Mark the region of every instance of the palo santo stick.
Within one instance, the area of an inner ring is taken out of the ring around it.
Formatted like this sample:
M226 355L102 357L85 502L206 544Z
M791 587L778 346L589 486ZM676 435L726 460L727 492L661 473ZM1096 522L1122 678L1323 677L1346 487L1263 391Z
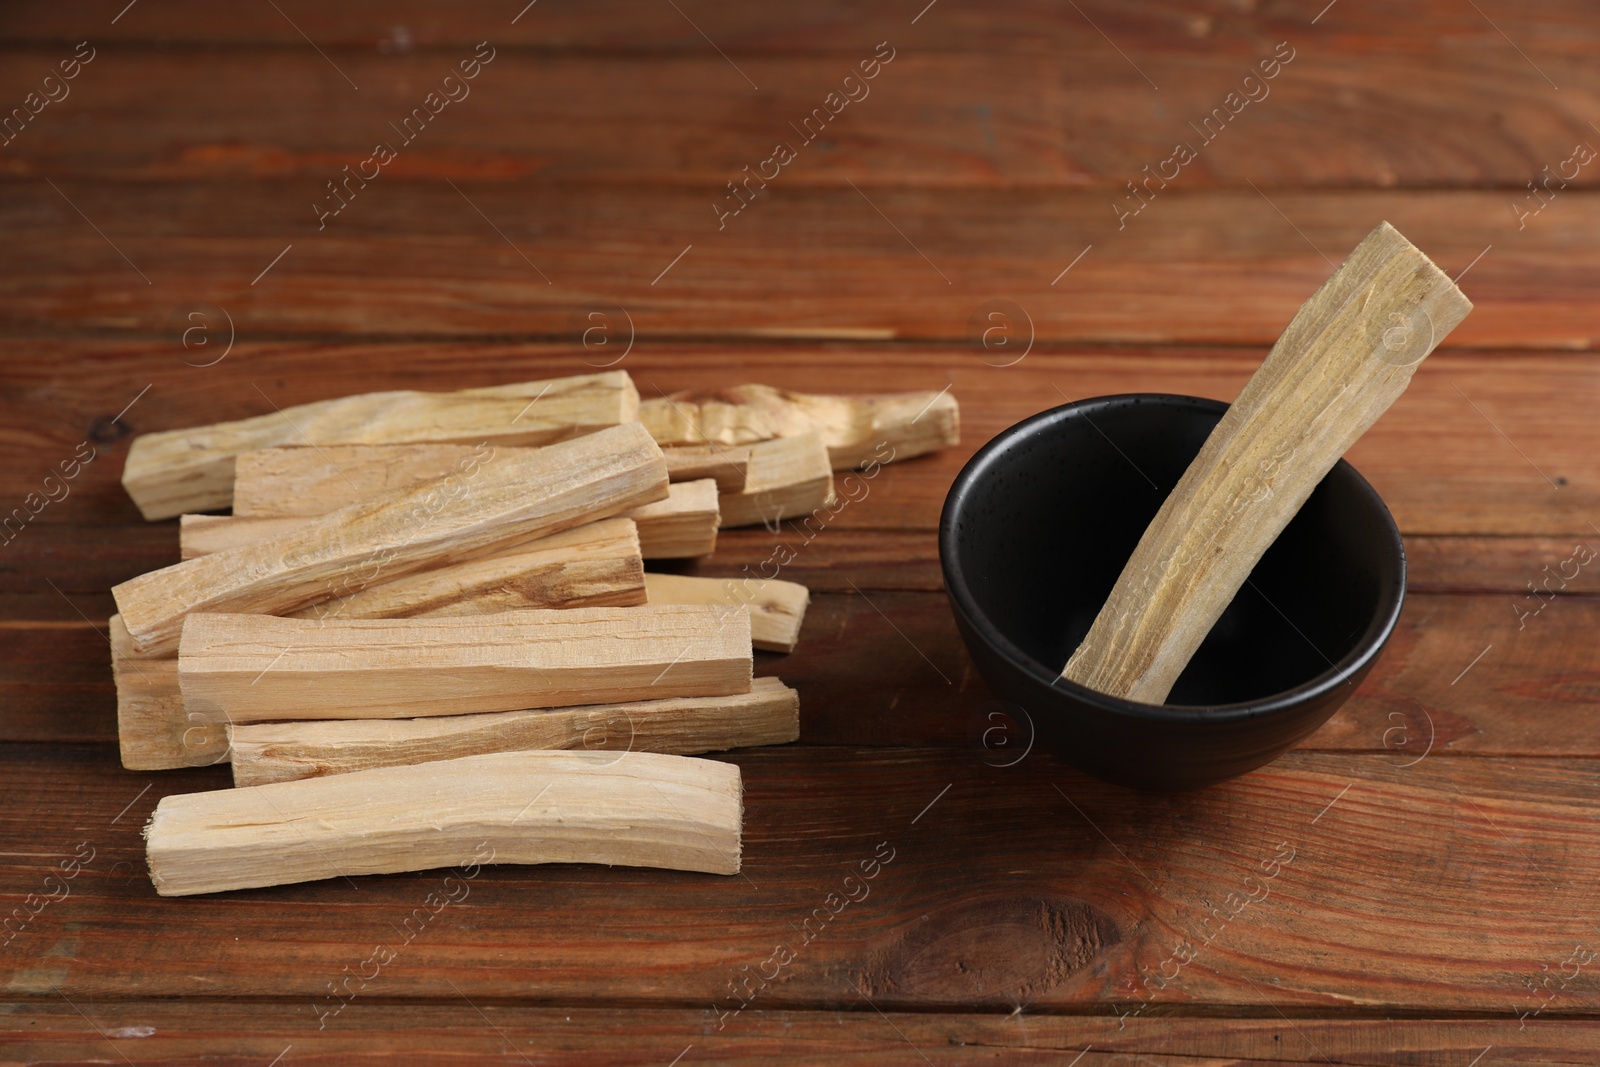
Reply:
M367 587L335 601L317 604L294 614L308 618L423 617L484 614L511 609L644 604L646 600L642 563L632 521L615 517L520 545L486 558L450 565ZM110 626L122 761L128 769L162 769L213 764L227 757L221 716L208 717L184 710L176 658L136 659L120 616L113 616Z
M500 457L523 458L527 449L493 449L456 445L352 445L316 449L297 447L267 449L239 455L234 495L236 522L246 518L320 515L385 492L408 488ZM709 554L714 550L719 518L717 496L710 483L675 478L667 498L629 513L639 526L641 549L646 558L676 558ZM205 543L217 545L224 528L213 522L204 535Z
M646 559L666 559L707 555L714 551L720 520L719 498L712 480L669 484L666 499L632 509L624 514L636 524L640 554ZM301 516L238 516L186 515L180 519L180 558L190 559L277 536L301 526L306 520Z
M709 555L714 551L721 522L721 499L712 479L671 483L667 499L639 507L628 513L638 527L641 553L645 559L670 559Z
M809 590L803 585L791 581L730 578L726 579L650 573L645 575L649 604L695 604L720 605L726 608L744 606L750 609L753 648L788 653L795 649L809 598Z
M745 487L749 460L749 448L742 446L729 447L718 445L689 445L662 449L670 477L673 482L697 480L707 478L713 479L719 492L729 493L742 491Z
M623 608L532 609L487 615L422 619L306 620L259 615L195 613L185 620L178 665L186 710L239 723L279 719L391 718L441 715L749 692L753 664L748 611L696 606L664 605Z
M159 895L178 896L367 874L422 870L459 864L583 862L732 874L740 869L742 789L738 767L704 759L648 753L530 751L496 753L245 788L167 796L159 802L145 830L151 878Z
M392 579L448 560L458 562L490 554L497 549L616 514L667 495L666 469L658 448L639 424L629 423L517 457L498 457L473 470L374 498L304 522L294 530L224 552L185 561L115 586L113 595L139 655L160 656L176 647L184 616L192 611L285 613L365 587L382 575Z
M1150 524L1085 638L1064 668L1062 677L1105 694L1160 705L1186 665L1262 556L1334 464L1406 388L1417 366L1473 307L1440 269L1385 221L1373 230L1328 281L1301 307L1260 368L1239 394Z
M528 450L458 445L401 444L271 448L241 454L236 461L233 514L240 517L316 516L385 492L403 489L488 462L498 455L522 456ZM720 491L743 489L749 449L721 449L718 457L703 449L679 449L663 454L672 483L690 483L712 478ZM716 500L702 493L695 500Z
M512 547L480 559L451 564L367 586L348 595L288 613L288 617L313 619L408 618L479 615L515 609L626 606L647 603L638 535L631 519L614 517Z
M227 551L280 536L303 527L307 518L300 516L266 517L244 517L217 515L186 514L180 517L179 535L180 560L188 560Z
M375 444L310 447L278 447L240 453L236 461L233 506L234 516L316 516L383 493L404 489L488 462L497 455L526 456L531 450L481 445L441 444Z
M721 522L724 527L772 523L781 519L812 512L833 499L832 469L829 464L827 451L817 433L806 434L760 442L751 446L745 489L737 493L723 493L720 498Z
M750 384L714 390L682 392L642 402L638 415L664 448L711 443L727 446L748 444L810 432L820 432L827 448L832 470L846 470L873 462L888 463L959 443L959 407L947 390L867 396L843 396L798 393L762 385Z
M749 693L714 697L690 697L601 705L399 720L381 719L267 723L229 727L230 755L236 787L457 758L491 752L528 750L643 751L687 755L727 749L792 742L799 737L798 693L775 678L756 678Z
M152 770L211 765L227 759L228 747L225 725L220 716L207 719L197 713L191 716L184 708L178 677L177 658L141 659L132 655L132 642L119 614L109 620L113 675L117 696L118 732L122 765L131 770Z
M147 520L227 507L231 500L236 454L286 444L327 445L353 443L408 442L453 442L498 445L532 445L564 440L635 419L639 397L626 372L606 373L446 393L407 391L371 393L299 405L250 418L189 429L141 435L131 443L122 483Z

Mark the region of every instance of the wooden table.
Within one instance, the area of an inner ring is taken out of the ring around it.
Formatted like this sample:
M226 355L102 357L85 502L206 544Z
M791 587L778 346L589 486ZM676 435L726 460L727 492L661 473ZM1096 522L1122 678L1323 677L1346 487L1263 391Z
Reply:
M671 1063L1490 1064L1600 1062L1599 730L1600 363L1594 353L1600 257L1598 20L1588 4L1233 0L753 5L720 0L346 4L99 0L7 6L0 106L32 108L7 129L0 203L0 512L9 513L0 567L0 889L28 917L0 947L6 1029L0 1059L251 1064L333 1062ZM403 930L443 871L161 901L145 876L140 828L160 796L227 786L225 769L135 774L118 766L105 632L112 584L177 559L175 523L144 524L117 484L129 437L362 390L459 387L580 372L610 364L630 371L643 394L752 380L817 392L951 387L965 417L962 447L888 468L822 532L733 530L695 573L733 575L786 542L815 598L798 652L758 660L802 693L801 743L733 754L747 786L745 870L738 878L582 867L485 868L464 899ZM1009 423L1070 398L1141 389L1231 398L1296 308L1376 221L1387 218L1461 281L1478 308L1350 458L1385 496L1405 532L1413 582L1399 631L1360 693L1303 747L1244 779L1186 795L1143 795L1097 783L1028 743L971 669L941 592L933 531L946 486L972 451ZM361 995L345 1003L328 988L359 972ZM876 857L875 878L848 891L844 877ZM70 482L47 476L93 449Z

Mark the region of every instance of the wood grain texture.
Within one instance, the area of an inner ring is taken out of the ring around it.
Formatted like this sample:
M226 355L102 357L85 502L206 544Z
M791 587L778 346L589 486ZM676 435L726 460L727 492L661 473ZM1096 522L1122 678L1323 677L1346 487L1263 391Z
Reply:
M292 443L310 446L355 443L426 442L470 442L477 447L430 477L459 471L465 473L494 459L495 445L542 444L565 440L631 420L637 409L638 395L625 371L533 382L435 395L413 392L361 394L290 407L240 421L139 435L131 444L124 465L123 484L148 520L230 506L235 459L240 452Z
M521 457L483 464L471 471L377 497L305 522L277 536L181 563L122 583L113 592L136 649L142 655L165 655L175 649L184 616L193 611L287 612L357 591L383 575L400 577L442 562L470 560L508 546L607 517L667 496L666 472L659 450L637 423L627 423Z
M484 451L473 445L447 444L379 444L276 447L242 452L236 457L231 509L235 517L316 516L383 493L407 488L466 469L485 461ZM509 455L523 458L533 453L520 448Z
M822 436L833 470L846 470L909 458L959 443L959 404L949 390L857 397L787 391L764 385L749 384L712 390L685 391L644 401L638 415L664 449L679 447L734 447L814 432Z
M306 1006L275 1001L214 999L198 1005L170 1001L90 1002L83 1007L120 1050L168 1060L211 1054L235 1057L230 1062L265 1063L288 1046L303 1053L358 1064L389 1062L391 1040L418 1063L495 1062L510 1048L538 1062L559 1065L597 1064L631 1067L689 1050L695 1061L756 1067L776 1061L819 1067L836 1064L1001 1062L1025 1064L1078 1061L1080 1067L1191 1067L1195 1064L1307 1065L1331 1062L1368 1067L1393 1064L1400 1055L1431 1067L1461 1067L1488 1048L1508 1062L1554 1065L1585 1064L1600 1033L1600 1024L1584 1019L1345 1019L1284 1017L1255 1005L1238 1008L1227 1018L1139 1017L1057 1015L1031 1008L1017 1015L1001 1012L770 1011L752 1007L719 1031L704 1010L528 1006L521 1004L394 1004L375 999L339 1013L320 1031ZM104 1037L57 997L0 1003L0 1015L34 1017L41 1023L12 1046L17 1059L102 1058L109 1051Z
M797 646L809 597L808 588L798 583L781 579L767 580L747 578L720 579L671 574L652 573L644 576L649 603L712 604L728 608L747 607L750 613L752 642L755 649L787 653L792 652Z
M116 733L122 765L129 770L151 770L212 765L227 759L228 745L224 721L216 716L190 712L185 708L178 675L177 657L153 659L138 656L133 649L132 640L119 614L108 619L113 679L116 697Z
M612 49L672 54L703 51L706 42L693 25L643 0L551 1L542 18L513 21L503 7L486 0L464 0L446 16L420 0L404 0L376 14L360 6L329 10L300 0L283 8L324 46L389 54L444 45L474 44L490 32L507 43L558 53ZM1417 2L1411 18L1430 33L1396 37L1383 10L1359 9L1313 23L1319 12L1298 7L1241 8L1226 0L1186 3L1179 0L1091 0L1078 6L1097 24L1142 48L1186 42L1197 51L1315 26L1333 41L1416 52L1447 48L1479 54L1505 47L1476 13L1444 0ZM60 43L81 41L85 19L102 25L104 39L131 42L305 44L290 23L267 12L219 13L199 0L180 0L135 20L110 21L121 11L115 0L90 0L81 14L44 9L25 11L7 28L14 39ZM909 21L899 9L867 9L846 0L823 0L801 11L756 8L729 0L709 0L695 8L726 50L784 54L833 51L842 33L875 39ZM1044 0L1025 0L997 9L956 9L917 21L917 44L931 50L1060 45L1091 39L1094 29L1081 15ZM1581 54L1594 29L1582 0L1554 0L1536 13L1514 10L1500 13L1496 23L1538 55Z
M819 433L808 432L752 443L744 488L738 492L719 494L721 524L732 527L761 524L770 526L784 519L812 520L819 525L824 524L837 500L828 450Z
M1587 446L1588 411L1600 403L1600 359L1586 353L1443 351L1429 358L1391 414L1352 448L1348 458L1383 496L1405 534L1595 535L1589 524L1600 511L1600 453ZM1037 345L1025 359L1008 367L990 365L979 346L830 344L721 346L681 343L629 355L646 395L713 379L722 359L738 359L740 374L796 389L821 379L861 393L912 385L950 390L962 398L964 443L890 468L871 480L839 478L845 496L868 494L829 518L827 531L935 529L946 489L973 451L1009 425L1066 400L1125 392L1165 392L1232 400L1266 352L1265 348L1196 349L1150 346L1084 349ZM174 361L171 344L0 340L0 354L19 389L0 398L0 441L39 457L35 462L0 466L0 492L17 504L98 425L105 425L154 378L158 383L123 419L132 429L247 414L260 402L253 380L282 405L366 387L425 383L436 390L469 381L557 375L584 367L576 345L314 343L246 344L203 374ZM51 505L0 551L49 576L67 592L89 592L170 562L172 553L109 569L125 550L166 535L146 530L96 544L108 566L92 585L55 566L78 523L133 525L140 519L115 479L121 442L97 445L99 457L84 467L67 498ZM55 594L30 573L0 570L0 589ZM1463 281L1474 283L1496 253L1491 252ZM1295 305L1284 304L1277 328L1287 323ZM1491 310L1481 305L1462 330ZM82 360L83 375L64 372Z
M1160 705L1264 554L1337 462L1405 390L1418 366L1473 308L1444 272L1389 224L1380 223L1305 304L1213 429L1144 532L1085 637L1061 671L1061 678L1124 699Z
M713 479L719 492L738 492L744 488L749 462L749 451L746 446L730 447L707 444L663 447L663 452L670 478L673 482Z
M312 200L381 137L482 40L493 41L498 57L384 172L420 177L656 181L698 186L709 206L785 139L803 153L778 181L797 184L996 185L1025 183L1122 189L1187 141L1203 153L1181 172L1180 184L1491 185L1516 189L1593 136L1581 100L1598 88L1592 71L1575 59L1600 36L1574 4L1542 5L1539 19L1501 10L1492 17L1539 65L1531 66L1469 8L1465 19L1439 2L1411 7L1409 36L1360 12L1310 24L1314 11L1175 4L1082 5L1088 19L1037 4L981 12L944 11L915 25L886 8L753 13L702 5L694 18L762 87L755 94L678 14L635 2L597 6L591 17L545 13L512 26L499 10L344 17L286 7L361 89L358 94L275 13L223 25L209 13L132 38L155 45L103 49L59 108L51 105L15 145L12 172L78 179L122 175L148 181L298 175ZM8 48L0 88L18 99L70 49L39 42ZM855 97L828 126L826 143L806 145L796 126L853 72ZM1193 129L1252 73L1256 78L1213 146ZM857 67L884 40L897 50L893 62L863 83ZM238 33L252 22L278 41L239 60ZM1292 61L1264 81L1258 64L1282 45ZM252 94L231 65L242 62L276 94ZM564 50L558 21L585 38L581 55ZM110 11L93 36L126 32ZM1106 46L1095 25L1113 37L1137 67ZM1360 66L1359 84L1340 84L1351 64ZM1538 71L1577 93L1554 93ZM65 45L77 45L89 30L85 21ZM1583 168L1575 183L1593 186L1592 169Z
M1594 163L1551 179L1595 135L1595 13L1587 3L1348 5L1160 0L772 7L715 0L343 5L87 2L9 10L0 33L0 92L13 108L86 37L99 54L0 155L0 706L0 895L27 914L78 847L95 858L0 951L9 1060L285 1062L798 1063L1357 1064L1590 1063L1595 1042L1591 973L1573 946L1592 947L1595 605L1600 476L1594 432L1600 227ZM466 900L431 914L444 870L163 901L144 878L139 825L161 795L228 786L221 766L138 775L117 768L115 685L106 665L110 587L177 559L177 524L146 524L117 481L131 436L376 390L442 391L626 368L645 399L754 381L805 393L949 392L961 398L964 443L836 486L846 506L818 521L722 531L715 555L670 564L679 574L799 580L815 593L797 651L755 658L806 695L801 744L740 754L751 820L743 878L622 869L485 867ZM1377 218L1388 218L1457 276L1479 309L1349 458L1387 500L1407 537L1413 595L1375 673L1302 752L1219 790L1168 801L1107 790L1033 750L1012 768L1029 735L969 670L942 596L933 533L946 486L974 451L1007 425L1068 399L1140 390L1233 399L1301 301ZM485 40L499 52L480 78L320 231L311 204L448 70ZM881 40L897 57L721 231L715 206ZM1140 184L1283 41L1296 56L1175 179ZM885 840L896 857L748 1002L777 945L804 938ZM1176 951L1248 897L1283 840L1301 851L1175 980ZM371 980L375 946L399 951Z
M707 556L715 551L721 527L721 497L712 478L670 483L665 499L637 507L628 512L639 531L641 554L648 559L677 559Z
M31 570L29 575L0 571L0 625L91 625L84 620L109 613L115 606L107 590L123 577L167 565L176 553L177 532L171 525L84 527L57 525L48 532L48 552L17 552ZM1451 535L1407 534L1408 584L1413 592L1529 593L1528 583L1546 578L1545 566L1556 570L1584 544L1600 551L1600 541L1591 533L1586 541L1582 536ZM847 512L826 535L815 538L778 572L818 592L850 591L851 580L866 591L936 591L942 588L936 541L929 532L912 529L862 529L849 526ZM770 557L792 530L786 524L776 533L758 527L720 532L718 554L703 559L656 564L658 569L707 577L741 577ZM1600 574L1584 566L1561 592L1579 594L1600 592ZM38 575L48 575L60 593L39 582Z
M1591 349L1598 331L1588 296L1600 279L1600 197L1592 190L1566 189L1521 231L1505 190L1298 190L1168 190L1120 229L1108 190L876 189L869 204L855 190L778 187L720 234L704 191L652 186L647 197L622 184L565 184L533 194L515 183L456 183L551 278L547 283L448 184L397 181L350 205L351 223L333 240L316 230L303 179L161 185L73 182L60 188L152 279L149 286L47 184L29 179L8 182L0 223L33 271L0 277L6 329L53 333L68 329L169 332L174 310L206 300L278 337L562 339L582 371L582 317L595 307L626 309L637 339L980 340L991 309L1013 338L1091 344L1184 343L1267 346L1332 269L1324 256L1355 245L1378 219L1388 219L1454 276L1494 245L1462 283L1480 309L1453 339L1468 347ZM809 283L773 300L772 263ZM290 242L296 246L254 287L249 283ZM615 311L610 335L620 343L629 333ZM996 363L1014 362L1018 348L986 353ZM212 336L226 336L223 317L211 312ZM150 379L143 379L108 414L116 413ZM791 387L813 391L821 379L809 376ZM658 284L651 284L689 245L694 245ZM159 238L140 220L161 218ZM886 389L944 384L902 381Z
M145 828L151 881L162 896L178 896L451 866L463 867L456 887L446 888L445 899L453 899L485 863L591 863L734 874L739 870L742 805L739 768L713 761L643 752L614 753L517 751L466 756L443 761L356 771L344 775L164 797Z
M263 615L194 613L185 620L177 668L186 711L235 723L292 719L401 718L749 692L752 667L748 610L685 605L648 605L629 608L532 609L494 614L420 619L286 619Z
M706 477L696 482L674 482L667 486L666 497L623 512L633 525L640 555L649 560L674 560L709 555L717 549L717 535L723 515L717 505L717 483ZM185 561L291 533L306 522L306 515L183 515L179 517L178 552ZM338 501L370 501L372 494L356 493L344 485L344 493L307 498L302 507L318 507ZM309 515L327 515L326 509Z
M452 563L366 586L338 599L287 613L288 617L309 619L416 618L490 614L509 610L639 605L646 602L643 566L638 533L631 519L620 517L591 523L509 548L479 559Z
M445 566L363 588L330 604L316 604L288 617L326 619L476 616L517 609L645 604L646 600L642 562L632 521L621 518L586 524L479 560ZM157 659L137 657L120 616L112 616L109 627L117 702L117 733L124 766L133 769L165 769L218 763L227 753L223 716L184 707L175 656Z
M756 678L748 693L714 697L684 697L622 703L407 720L356 720L266 723L228 727L228 756L235 786L248 786L497 752L531 750L637 751L689 755L734 748L792 742L799 736L799 694L775 678Z
M1600 698L1594 686L1590 635L1600 623L1600 601L1591 595L1561 596L1529 618L1530 594L1509 589L1491 593L1414 593L1372 674L1347 703L1304 747L1320 751L1360 753L1396 766L1428 754L1520 758L1571 757L1600 758L1600 743L1591 726ZM756 656L757 673L778 674L808 697L802 737L807 744L918 745L966 749L998 764L1016 756L1033 736L1027 722L1013 718L985 688L959 639L942 594L866 590L817 594L809 604L806 639L787 657ZM10 714L0 722L4 740L116 743L115 693L105 672L105 638L89 627L10 629L0 648L0 689ZM165 708L180 710L175 678L167 678ZM182 734L183 717L169 718L174 739Z
M1177 800L1100 786L1047 759L987 768L967 754L910 749L874 752L797 746L747 750L726 758L742 770L745 793L744 877L718 881L662 871L486 867L466 904L437 915L370 995L455 999L446 977L471 999L640 1000L715 1014L736 1009L740 979L787 942L796 960L758 992L755 1008L859 1008L862 992L884 1011L969 1005L1002 1014L1015 1008L1135 1013L1140 995L1154 1003L1138 1015L1268 1003L1303 1016L1327 1009L1480 1012L1511 1021L1541 1005L1533 988L1587 938L1580 907L1600 861L1593 819L1593 761L1430 759L1405 770L1346 756L1295 754L1245 778ZM346 964L356 967L442 879L444 871L347 883L338 879L211 900L161 901L142 875L139 824L161 796L227 784L224 768L173 772L150 787L94 750L7 746L0 754L0 799L21 813L0 878L6 894L31 893L60 857L89 837L97 861L8 948L12 996L53 996L50 980L76 998L187 994L321 999ZM1237 913L1165 989L1141 987L1185 939L1198 948L1213 908ZM1597 1009L1591 984L1571 981L1544 1013L1572 1016ZM94 944L92 960L58 949L66 935ZM1269 879L1281 842L1296 850ZM196 974L194 946L206 947L205 973Z

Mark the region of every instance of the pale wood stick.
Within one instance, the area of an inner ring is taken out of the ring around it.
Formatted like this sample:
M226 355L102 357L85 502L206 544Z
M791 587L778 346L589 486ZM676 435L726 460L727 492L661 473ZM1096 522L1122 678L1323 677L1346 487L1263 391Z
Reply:
M274 448L239 455L234 497L236 517L317 516L383 492L407 488L461 469L483 457L480 449L468 445L356 445L319 448ZM640 526L641 552L648 558L675 558L708 554L714 550L719 517L716 494L710 484L678 479L666 499L629 513ZM196 545L245 543L227 541L227 527L211 518ZM523 450L498 450L498 455L522 456Z
M237 458L233 497L234 516L317 516L382 492L397 490L475 466L487 458L486 453L507 454L504 448L482 445L434 444L385 444L279 447L241 453ZM670 481L676 483L713 479L719 492L743 490L750 451L742 447L703 446L662 450Z
M504 610L639 605L647 602L642 558L636 529L631 519L614 517L501 550L481 559L449 564L370 585L349 594L285 614L289 617L314 619L413 618L489 614Z
M641 553L646 559L668 559L704 556L714 552L721 523L721 498L712 479L671 483L667 499L636 508L628 513L638 527Z
M229 727L230 755L235 786L246 786L448 759L491 752L525 750L646 751L686 755L744 747L786 743L799 739L798 693L775 678L755 678L750 693L711 697L689 697L599 705L398 720L378 719L264 723Z
M370 444L278 447L245 452L237 456L233 498L234 516L316 516L383 493L404 489L475 466L493 455L520 458L530 453L530 449L458 444Z
M485 863L595 863L735 874L741 863L742 786L738 767L705 759L649 753L519 751L495 753L244 788L166 796L158 804L145 830L151 878L159 895L180 896L332 878Z
M179 534L180 560L188 560L233 550L245 545L261 542L301 528L305 522L305 516L264 517L196 514L185 514L180 517Z
M152 770L211 765L227 759L228 749L224 716L189 715L184 706L178 678L177 658L144 659L133 656L132 641L118 614L109 619L113 677L117 694L118 733L122 766L131 770Z
M178 674L187 710L237 723L282 719L387 718L428 716L749 692L752 658L748 610L662 604L627 608L533 609L467 617L312 621L260 615L194 613L185 620Z
M631 520L615 517L520 545L484 559L447 565L362 589L345 597L309 607L293 614L309 618L413 617L486 614L509 609L643 604L646 600L642 562ZM221 717L185 711L175 658L139 659L132 654L131 640L118 614L110 622L113 670L118 700L118 731L123 765L130 769L161 769L212 764L227 757Z
M347 506L272 538L183 562L120 584L112 592L139 655L160 656L176 647L184 615L194 611L288 612L366 587L382 576L394 578L450 560L457 562L481 557L501 548L623 512L667 495L665 465L658 448L639 424L631 422L521 456L494 458L472 470Z
M719 502L722 526L727 527L772 523L782 519L811 513L833 500L832 470L822 439L814 432L755 443L749 447L750 456L744 490L737 493L722 493Z
M707 555L714 551L720 522L719 497L713 481L705 480L669 484L667 498L625 512L636 526L641 556L647 559L669 559ZM296 529L306 520L301 516L241 516L185 515L180 518L180 557L189 559L239 547Z
M798 393L762 385L751 384L704 391L687 391L647 400L640 404L639 416L664 448L711 443L729 447L816 431L823 437L833 470L845 470L868 464L907 458L959 443L959 406L948 392L925 391L868 396L846 396Z
M289 443L321 446L352 443L439 442L498 445L533 445L565 440L637 418L638 394L626 372L614 372L445 393L398 391L365 394L292 406L251 418L201 427L141 435L133 441L125 465L122 483L147 520L230 506L236 454Z
M720 492L739 492L745 488L749 458L749 448L742 446L703 445L687 445L662 448L670 478L674 481L693 481L706 478L712 478Z
M1303 306L1208 439L1145 532L1083 642L1066 664L1062 677L1103 693L1153 704L1162 703L1185 666L1265 552L1339 458L1406 388L1417 366L1473 306L1444 273L1387 223L1381 223Z
M521 608L598 608L601 603L584 603L584 598L617 596L619 606L640 602L643 577L632 577L632 557L643 557L642 539L632 517L607 518L545 537L506 546L478 559L446 564L389 582L381 573L371 584L325 602L328 614L349 603L381 603L387 607L377 613L343 614L347 617L398 617L428 613L456 600L467 605L454 615L486 610L494 603ZM236 518L232 515L184 515L178 523L179 553L188 560L283 535L307 522L299 515ZM513 603L477 577L491 579L501 573L526 603ZM604 566L581 583L582 574L548 567L557 563L587 563ZM314 620L321 604L279 613ZM595 576L611 576L610 588L595 583ZM437 599L432 590L457 589ZM657 517L652 525L664 525L664 517Z
M651 573L644 575L650 604L695 604L720 605L729 608L744 606L750 610L753 647L758 649L788 653L795 649L809 599L809 590L802 584L778 579L718 578Z

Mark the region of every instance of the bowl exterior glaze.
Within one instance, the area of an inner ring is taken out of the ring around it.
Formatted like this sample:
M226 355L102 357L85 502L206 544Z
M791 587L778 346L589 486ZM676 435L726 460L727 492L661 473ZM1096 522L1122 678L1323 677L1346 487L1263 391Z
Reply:
M1059 678L1060 667L1084 636L1143 531L1228 406L1215 400L1158 394L1129 394L1078 401L1034 416L1001 433L976 454L953 482L940 522L940 552L945 584L959 631L985 681L1034 730L1035 742L1103 780L1144 789L1181 790L1213 784L1260 767L1306 738L1326 721L1366 676L1397 622L1404 598L1406 568L1402 538L1380 496L1343 460L1333 468L1260 562L1174 687L1168 704L1158 706L1113 698Z

